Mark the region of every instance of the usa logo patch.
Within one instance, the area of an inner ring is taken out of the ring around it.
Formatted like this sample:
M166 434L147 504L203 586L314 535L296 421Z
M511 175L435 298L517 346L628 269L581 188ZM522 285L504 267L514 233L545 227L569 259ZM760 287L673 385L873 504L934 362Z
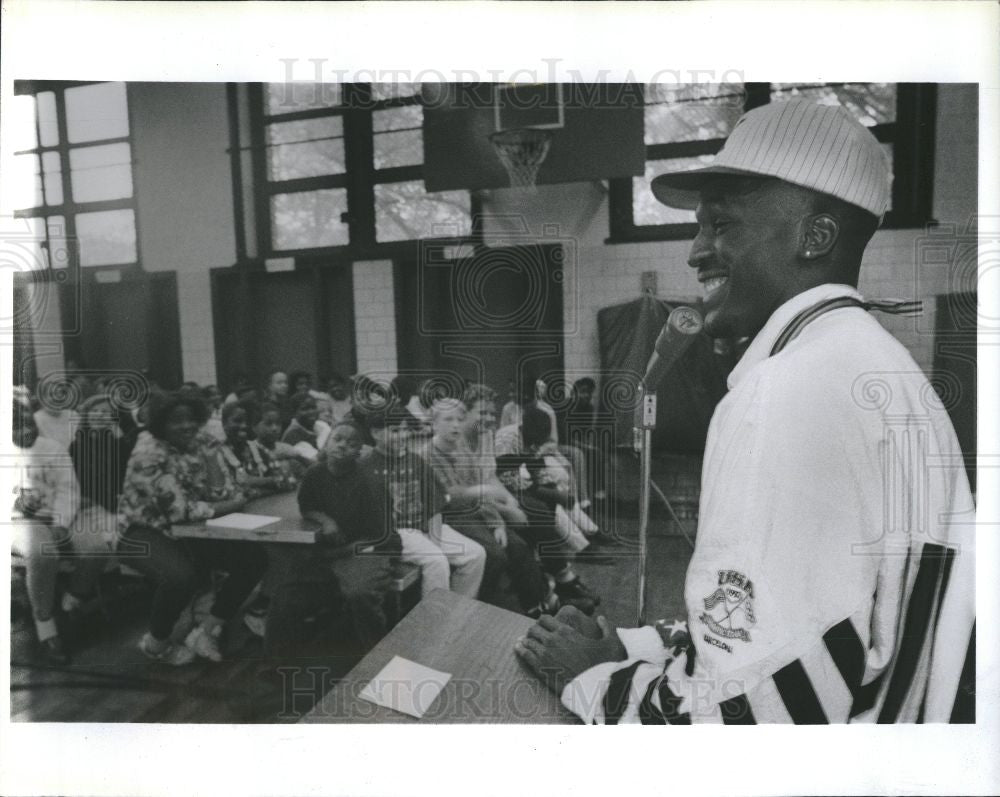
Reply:
M705 611L698 617L713 633L726 639L738 639L745 642L751 642L749 630L757 623L753 607L753 582L743 574L734 570L719 570L718 575L718 588L703 599Z

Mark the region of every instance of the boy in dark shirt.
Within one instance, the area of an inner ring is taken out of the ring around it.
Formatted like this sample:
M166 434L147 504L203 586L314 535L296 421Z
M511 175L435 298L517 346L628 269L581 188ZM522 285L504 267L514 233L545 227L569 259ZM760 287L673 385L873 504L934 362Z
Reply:
M265 648L269 653L286 655L290 648L305 641L307 620L326 609L337 608L344 610L356 637L364 650L370 649L385 633L384 595L389 585L391 560L401 552L400 538L393 530L380 527L368 485L356 465L361 449L361 434L354 424L342 422L332 430L324 450L325 457L306 472L298 492L299 508L304 518L318 522L321 526L316 546L287 546L274 558L275 585L265 633Z

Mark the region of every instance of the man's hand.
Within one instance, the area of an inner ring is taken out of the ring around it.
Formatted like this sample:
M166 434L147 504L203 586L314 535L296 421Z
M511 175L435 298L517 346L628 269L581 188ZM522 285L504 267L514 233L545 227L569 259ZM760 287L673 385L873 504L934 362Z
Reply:
M493 532L497 544L503 548L506 548L508 543L508 539L506 530L504 526L497 526Z
M317 535L317 541L332 545L338 545L342 544L341 536L339 526L333 518L326 518L321 522L321 527Z
M604 662L624 660L627 656L625 649L614 630L603 616L591 621L579 612L583 619L564 609L558 617L543 616L515 646L515 652L556 695L560 695L567 684L587 669Z

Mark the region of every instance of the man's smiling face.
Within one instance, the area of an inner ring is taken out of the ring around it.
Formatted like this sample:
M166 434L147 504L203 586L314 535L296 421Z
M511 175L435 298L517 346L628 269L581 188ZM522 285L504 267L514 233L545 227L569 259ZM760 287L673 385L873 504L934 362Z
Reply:
M808 213L801 193L781 181L727 176L711 181L700 192L700 199L696 214L700 229L689 255L689 265L698 270L698 279L705 288L705 329L712 337L752 337L761 329L773 311L797 292L792 287L798 283L797 251L800 238L800 222Z

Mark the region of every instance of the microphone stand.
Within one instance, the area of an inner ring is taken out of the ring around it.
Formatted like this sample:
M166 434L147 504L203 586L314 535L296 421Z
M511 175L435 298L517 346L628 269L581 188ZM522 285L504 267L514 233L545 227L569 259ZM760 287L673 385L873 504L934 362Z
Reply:
M656 424L657 399L655 391L647 391L641 386L639 406L637 410L636 424L633 430L633 444L640 454L639 561L637 609L637 624L640 628L645 624L646 602L646 580L648 544L647 540L650 515L650 494L652 458L652 433Z

